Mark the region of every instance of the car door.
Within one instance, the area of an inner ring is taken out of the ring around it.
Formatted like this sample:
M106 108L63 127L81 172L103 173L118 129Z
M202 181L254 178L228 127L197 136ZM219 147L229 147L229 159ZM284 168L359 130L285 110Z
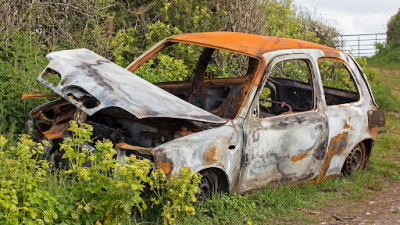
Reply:
M244 124L244 146L242 164L242 171L240 177L240 192L261 187L269 183L275 183L308 180L318 175L325 155L328 135L327 120L320 110L321 102L319 83L314 79L316 67L311 56L304 54L293 54L274 58L268 67L257 93ZM267 106L260 102L263 97L265 88L268 88L270 93ZM276 70L281 71L287 71L276 77L272 77ZM293 67L293 64L299 64L300 69ZM284 105L290 105L291 112L287 112L289 107ZM303 73L295 74L303 69Z
M328 152L325 159L324 164L318 177L317 182L324 178L325 176L338 175L341 171L345 160L350 151L364 137L358 136L364 133L362 130L366 128L360 125L365 124L366 116L365 110L362 107L362 103L360 95L360 84L358 80L354 78L355 71L351 70L349 65L345 61L338 58L327 58L323 57L318 59L319 72L323 88L325 107L324 111L328 121L329 131L329 135Z

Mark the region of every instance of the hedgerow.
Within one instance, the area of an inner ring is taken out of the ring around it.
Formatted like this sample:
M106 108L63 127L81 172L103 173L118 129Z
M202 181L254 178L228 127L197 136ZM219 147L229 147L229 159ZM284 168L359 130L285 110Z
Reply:
M46 65L48 61L43 57L51 51L76 48L87 48L113 61L121 66L126 66L151 46L166 37L183 33L214 31L234 31L274 36L296 38L330 45L334 45L334 38L337 33L335 29L329 26L325 25L323 21L314 19L309 12L296 8L291 0L249 0L239 1L177 0L134 1L116 0L108 0L94 1L90 0L46 1L30 1L24 0L8 1L0 0L0 130L6 130L13 126L21 133L28 111L48 99L31 99L27 101L20 101L22 93L37 91L41 93L49 92L45 87L37 82L36 78ZM187 54L178 54L185 57L183 62L191 62L197 59L198 54L194 53L191 49L181 49L181 53L187 50ZM159 77L149 71L141 71L144 78L150 81L158 81ZM165 58L161 60L177 62L178 69L184 70L185 65L173 58Z

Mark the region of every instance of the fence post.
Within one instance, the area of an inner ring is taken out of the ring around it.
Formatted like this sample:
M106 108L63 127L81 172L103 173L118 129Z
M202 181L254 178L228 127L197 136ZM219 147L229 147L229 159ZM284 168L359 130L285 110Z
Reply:
M360 57L360 35L358 35L358 57Z

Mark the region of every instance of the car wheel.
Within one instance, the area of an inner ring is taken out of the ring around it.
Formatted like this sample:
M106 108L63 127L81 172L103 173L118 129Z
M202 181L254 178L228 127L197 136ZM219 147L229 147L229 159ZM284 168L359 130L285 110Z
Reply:
M358 144L350 151L350 152L346 159L342 169L342 173L345 175L349 175L354 171L361 171L364 169L366 162L366 148L365 144L362 142Z
M201 180L198 187L198 192L196 196L198 200L203 200L212 198L218 191L218 174L214 172L211 170L207 170L200 173L202 175Z

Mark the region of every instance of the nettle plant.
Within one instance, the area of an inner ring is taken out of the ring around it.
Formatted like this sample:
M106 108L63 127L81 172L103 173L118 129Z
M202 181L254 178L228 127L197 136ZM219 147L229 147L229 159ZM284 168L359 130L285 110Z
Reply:
M69 224L82 224L89 223L106 224L127 223L132 221L132 216L149 217L149 212L154 216L161 216L165 224L173 222L181 216L195 214L193 204L196 200L197 187L200 180L200 174L195 174L188 168L183 168L180 176L176 175L168 178L162 170L155 169L153 163L146 159L138 159L134 156L124 158L125 164L116 160L116 151L109 140L98 141L95 145L95 150L91 153L84 147L86 143L91 143L90 137L93 129L90 125L83 124L79 125L75 122L70 122L71 138L65 138L60 149L66 152L62 156L70 162L67 170L54 170L48 160L43 160L43 149L49 143L35 143L26 135L22 135L16 144L6 144L7 140L0 135L0 220L7 224L25 223L30 224L58 223Z

